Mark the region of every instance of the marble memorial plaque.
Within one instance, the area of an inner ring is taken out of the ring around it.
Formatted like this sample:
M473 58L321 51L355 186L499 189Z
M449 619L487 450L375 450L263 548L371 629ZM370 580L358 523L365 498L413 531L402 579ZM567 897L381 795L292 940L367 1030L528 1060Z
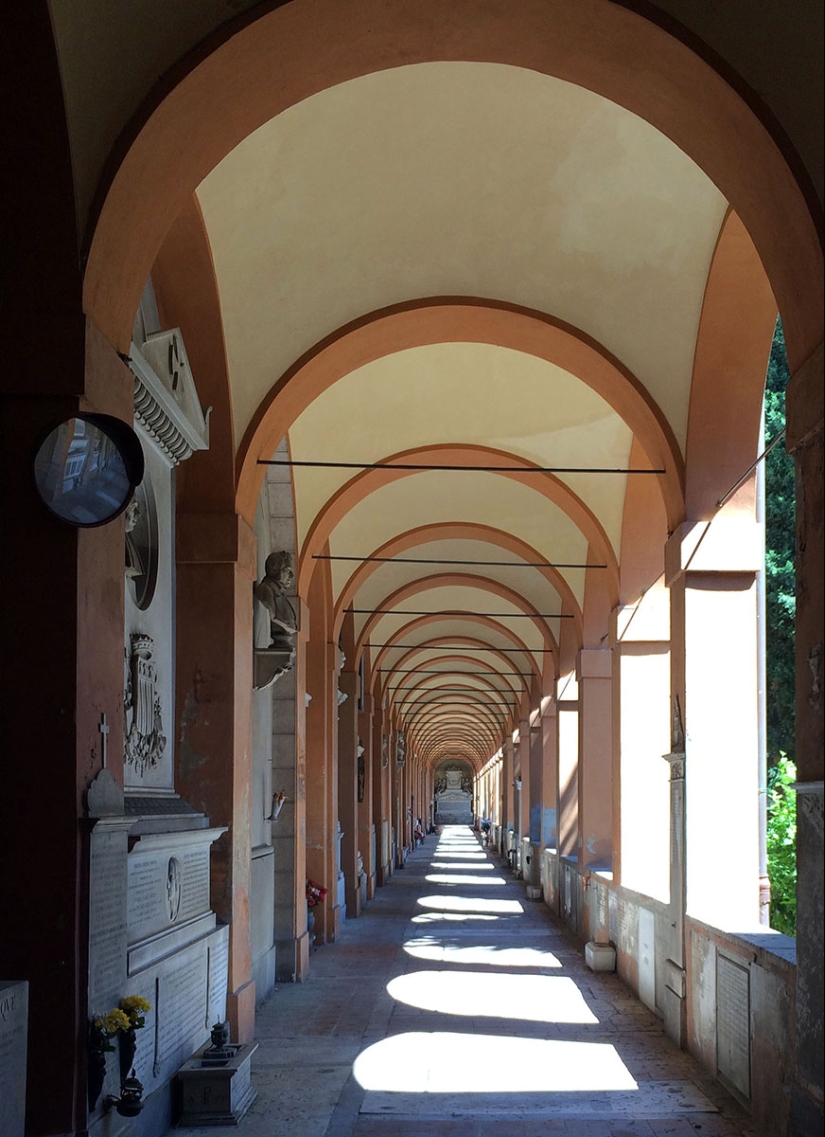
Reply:
M615 891L611 890L608 897L609 921L609 939L614 945L618 945L618 900Z
M181 1065L202 1042L206 1034L207 990L207 952L203 947L159 978L157 1058L161 1077L167 1076Z
M127 836L124 826L111 830L100 824L92 831L90 855L89 946L89 1005L92 1013L102 1013L109 1009L121 990L125 975L126 959Z
M749 971L747 965L741 965L718 952L717 957L716 993L717 999L717 1068L720 1075L746 1098L750 1099L750 1026Z
M210 862L208 847L200 847L184 851L180 857L181 871L181 893L179 919L186 920L209 910Z
M211 937L208 950L208 1004L206 1025L209 1029L216 1022L224 1022L226 1015L226 1001L228 982L228 927L224 927Z
M643 1003L652 1010L656 1011L655 964L655 913L640 907L638 911L638 941L639 995Z
M3 1137L23 1137L25 1128L28 998L28 983L24 981L8 982L0 981L0 1105Z
M164 891L164 867L168 857L153 854L137 856L131 853L128 864L128 936L130 943L143 938L167 926L169 922L166 909Z

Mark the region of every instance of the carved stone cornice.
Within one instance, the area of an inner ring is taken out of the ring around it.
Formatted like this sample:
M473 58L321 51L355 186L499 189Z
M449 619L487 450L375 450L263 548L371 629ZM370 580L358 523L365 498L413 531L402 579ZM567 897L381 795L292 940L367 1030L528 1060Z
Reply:
M134 408L135 418L158 445L173 464L177 464L191 457L194 449L140 375L136 374L134 388Z
M179 329L152 335L140 349L134 342L130 348L129 364L134 376L134 400L135 420L155 442L173 466L188 459L194 451L208 448L208 420L211 407L204 413L199 403Z

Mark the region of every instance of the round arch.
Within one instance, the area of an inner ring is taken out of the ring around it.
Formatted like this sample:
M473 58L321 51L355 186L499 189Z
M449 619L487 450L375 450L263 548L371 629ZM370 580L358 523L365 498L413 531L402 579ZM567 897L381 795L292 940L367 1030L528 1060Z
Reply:
M466 586L487 592L511 603L525 615L531 617L531 623L538 628L544 639L549 638L549 645L558 651L558 644L535 608L518 593L497 581L460 573L439 573L413 581L397 589L382 600L380 607L386 609L433 588L452 585ZM355 655L357 660L373 628L383 617L379 614L372 614L366 621L356 640Z
M547 653L545 657L546 663L543 669L539 669L533 657L533 651L517 634L489 617L458 613L449 617L450 620L478 627L482 626L498 633L510 641L518 652L523 654L529 661L532 673L541 681L542 673L545 677L553 672L552 653L558 651L557 647L548 646L555 643L547 629L543 628L543 640ZM420 629L433 624L444 623L445 617L440 616L423 616L411 621L393 633L387 645L379 649L375 658L376 669L391 650L400 650L391 641L414 633ZM472 642L489 651L506 657L506 653L486 643L477 637L458 635L452 637L443 635L425 643L413 645L415 650L419 650L437 646L441 641L453 639L463 641L459 646Z
M262 401L239 447L237 511L245 518L255 506L263 476L258 460L268 458L293 422L312 401L350 372L386 355L430 344L449 342L474 342L507 348L535 356L575 376L601 396L626 423L640 443L653 468L666 470L658 479L670 523L675 524L682 518L684 471L682 455L665 416L636 377L591 337L552 316L502 301L464 297L434 297L388 307L352 322L318 343L279 378Z
M401 0L389 8L382 0L364 0L343 10L336 0L295 0L255 17L238 18L197 47L151 93L123 136L99 192L86 243L88 254L84 283L84 309L118 350L126 351L139 295L169 226L202 179L252 131L288 107L328 87L403 63L466 60L516 65L586 87L643 118L689 155L726 196L753 238L783 316L792 371L808 357L822 338L822 253L817 228L803 192L771 131L780 129L760 119L738 91L682 41L639 14L607 0L572 6L564 0L524 0L516 8L507 0L491 0L480 9L474 0L454 0L448 14L422 0Z
M618 602L618 564L615 552L603 528L593 513L567 485L552 474L532 475L529 471L536 469L535 464L493 447L458 444L423 447L388 456L386 463L425 463L432 462L450 464L456 467L502 463L517 469L495 475L518 483L536 492L565 513L581 532L596 555L604 560L607 566L607 586L612 607ZM314 565L313 558L326 544L338 523L376 490L419 472L401 468L395 470L388 465L378 469L367 469L356 475L333 495L315 518L302 544L297 575L298 595L306 595Z
M456 645L459 649L463 647L471 649L480 647L486 649L484 653L498 659L501 664L506 665L505 669L511 669L513 661L506 654L471 636L452 636L450 637L437 637L426 643L409 648L396 662L395 671L410 662L417 653L441 646L444 639L451 641L462 641ZM541 676L531 655L529 659L530 673L536 683L540 684ZM378 665L381 658L385 657L388 650L400 650L396 649L382 649L375 661L373 670L378 671ZM529 654L525 648L525 654Z
M483 541L530 562L538 562L543 559L535 548L517 537L496 528L476 523L441 522L414 528L392 539L373 551L373 557L389 558L400 555L418 546L449 539ZM371 575L379 569L380 562L364 561L356 568L343 588L336 604L333 631L337 635L345 612L357 592ZM571 589L558 570L551 568L535 568L556 591L561 598L564 611L573 615L579 641L583 622L581 609Z

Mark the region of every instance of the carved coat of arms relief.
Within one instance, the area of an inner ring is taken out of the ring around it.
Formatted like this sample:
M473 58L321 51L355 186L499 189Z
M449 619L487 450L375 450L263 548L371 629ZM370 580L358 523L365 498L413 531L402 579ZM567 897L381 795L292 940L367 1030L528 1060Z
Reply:
M153 661L154 643L150 636L138 633L130 636L130 652L126 651L124 704L125 720L125 761L134 767L140 776L157 766L161 760L166 746L166 737L163 731L161 702L158 687L156 666Z

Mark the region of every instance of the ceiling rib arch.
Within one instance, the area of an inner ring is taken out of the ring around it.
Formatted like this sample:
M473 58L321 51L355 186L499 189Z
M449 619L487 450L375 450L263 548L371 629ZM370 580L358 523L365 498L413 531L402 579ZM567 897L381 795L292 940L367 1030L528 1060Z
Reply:
M536 465L508 452L488 447L456 443L420 448L391 455L382 460L388 464L380 469L364 470L348 481L327 503L314 519L301 549L298 570L298 590L300 595L305 595L314 566L313 559L330 539L339 523L359 504L367 500L372 493L397 481L421 476L422 472L391 468L391 463L428 462L450 463L460 471L463 466L500 464L519 468L493 474L528 488L562 511L580 531L596 556L607 565L606 574L612 607L618 603L618 563L616 554L601 524L586 504L563 482L551 474L527 472L536 469Z
M668 421L640 382L622 364L584 332L540 312L502 301L464 297L434 297L391 306L356 320L320 342L281 376L262 400L242 440L238 456L239 477L237 507L243 517L252 516L263 479L261 460L267 460L301 413L327 389L357 367L411 347L452 342L486 343L532 354L565 370L596 391L636 435L652 467L666 469L659 478L669 522L676 524L682 517L684 506L684 470L682 454Z
M474 522L438 522L415 527L390 539L372 551L371 556L386 558L400 556L416 548L448 539L463 541L481 541L534 565L544 559L535 547L522 539L499 528ZM351 606L354 597L366 582L381 566L380 562L367 560L357 566L343 587L336 603L333 628L337 636L347 608ZM581 607L567 582L557 569L541 567L530 570L540 574L558 593L561 598L563 610L573 615L579 639L581 635L583 621Z
M375 659L376 669L387 659L389 652L410 649L409 653L436 648L440 646L453 647L473 646L487 654L514 663L516 659L524 658L537 682L541 683L542 678L553 673L553 654L558 649L550 646L553 642L548 632L545 641L547 654L542 656L539 662L535 657L536 649L532 649L511 630L503 627L490 618L474 616L460 616L453 618L455 622L473 628L480 626L499 633L513 645L511 649L494 644L490 640L467 634L442 634L415 644L403 643L406 637L432 625L443 623L443 618L426 616L415 619L393 634L386 644L378 649ZM401 644L395 644L393 640L400 640Z

